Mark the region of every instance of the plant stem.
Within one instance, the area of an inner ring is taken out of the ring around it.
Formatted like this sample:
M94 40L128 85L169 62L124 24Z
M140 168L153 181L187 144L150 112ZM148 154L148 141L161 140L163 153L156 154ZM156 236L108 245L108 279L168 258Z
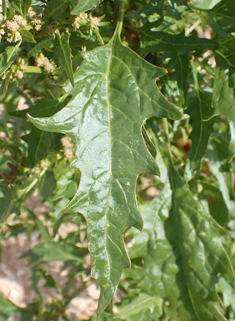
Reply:
M96 29L95 27L94 31L101 45L105 45L105 44L102 37L101 36L97 27Z
M118 35L120 36L122 31L124 16L126 1L127 0L120 0L120 5L119 12L118 21L116 29Z
M189 36L192 31L201 23L201 19L197 20L185 33L185 36Z
M164 137L165 135L164 139L166 144L166 148L169 161L172 163L172 158L171 149L169 137L168 123L166 118L163 118L162 120L162 124L164 132Z
M7 11L6 4L6 0L2 0L3 16L6 17Z

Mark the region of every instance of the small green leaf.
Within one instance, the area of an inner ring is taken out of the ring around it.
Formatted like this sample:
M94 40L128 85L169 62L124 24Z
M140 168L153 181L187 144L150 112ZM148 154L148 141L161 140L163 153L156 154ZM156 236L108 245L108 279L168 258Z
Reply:
M91 9L95 6L99 4L102 0L78 0L76 5L72 11L71 14L75 15L79 15L81 13Z
M73 87L75 86L74 77L72 66L71 54L69 42L69 35L70 34L66 33L61 37L59 31L57 31L57 35L59 42L59 46L60 50L59 55L59 59L61 68L64 70L71 83Z
M36 43L35 39L34 39L32 34L27 30L26 29L22 29L19 31L21 35L24 42Z
M203 51L208 50L215 50L220 47L218 43L214 40L202 38L199 38L196 33L186 38L184 31L178 34L171 34L161 31L155 31L147 30L142 28L138 28L141 36L141 41L140 56L144 57L151 52L160 51L169 51L176 52L179 54L183 54L195 50L199 50Z
M20 43L19 43L15 46L7 46L4 52L0 54L0 75L2 75L12 64L13 63L17 56L17 52L20 45Z
M165 74L165 70L150 64L141 58L134 52L122 44L116 33L109 43L84 54L84 61L75 73L75 89L68 85L67 89L73 96L73 100L60 112L49 118L30 118L34 125L43 130L66 133L71 137L75 145L76 153L75 159L72 164L81 171L81 179L80 186L76 194L64 212L76 213L81 212L87 220L88 238L92 261L92 276L97 279L101 287L101 294L99 303L98 312L102 312L114 294L118 284L123 268L129 267L129 259L126 252L123 240L123 234L127 227L132 225L141 230L142 221L136 205L135 184L138 173L145 172L158 173L158 169L143 140L140 129L145 119L153 115L160 117L178 118L182 115L177 108L168 102L158 90L155 83L155 79Z

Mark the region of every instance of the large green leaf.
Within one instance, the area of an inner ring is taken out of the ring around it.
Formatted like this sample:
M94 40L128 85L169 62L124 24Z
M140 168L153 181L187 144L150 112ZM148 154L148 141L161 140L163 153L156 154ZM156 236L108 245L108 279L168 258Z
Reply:
M108 44L97 48L85 54L83 63L75 73L75 89L67 85L67 89L75 98L60 112L49 118L37 119L30 117L34 125L43 130L67 133L73 140L76 150L75 159L72 164L81 171L81 179L80 186L76 194L64 212L82 213L87 221L89 244L92 260L92 276L97 279L101 287L101 293L98 312L102 311L111 299L115 291L121 275L122 269L129 266L129 259L126 253L123 240L123 234L127 227L132 225L141 230L142 220L136 205L135 184L138 173L145 172L158 173L158 169L156 164L145 146L140 130L144 120L151 116L168 117L172 119L177 119L182 115L173 105L169 103L157 89L155 79L165 74L165 70L152 65L141 58L134 52L122 44L116 33Z
M165 318L180 321L226 320L219 311L215 287L220 273L226 273L233 274L230 262L226 253L221 243L221 231L219 225L202 208L199 202L195 200L190 191L174 167L170 164L170 185L167 181L163 190L150 204L142 213L144 221L144 226L143 233L145 237L143 241L137 240L144 237L141 235L136 236L136 244L134 244L134 252L131 248L130 255L134 257L143 256L145 261L145 278L140 283L141 289L150 295L158 296L164 299L167 305ZM138 247L141 249L138 254ZM143 247L139 246L144 243Z
M77 3L76 5L72 11L71 14L75 15L79 15L79 14L88 10L99 4L102 0L79 0L75 2Z
M181 54L195 50L200 50L202 51L210 49L210 50L214 50L220 48L217 42L211 39L199 38L196 33L186 38L184 31L178 34L171 34L161 31L155 31L147 30L143 27L138 29L141 36L141 42L140 55L144 57L151 52L158 51L169 51L176 52L179 54Z

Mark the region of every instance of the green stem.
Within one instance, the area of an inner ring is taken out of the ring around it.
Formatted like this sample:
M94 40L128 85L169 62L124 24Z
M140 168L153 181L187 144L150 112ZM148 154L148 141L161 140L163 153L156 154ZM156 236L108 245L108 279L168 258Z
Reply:
M189 36L191 32L195 29L196 29L197 26L201 23L201 19L197 20L185 33L185 36Z
M97 27L96 29L95 27L94 31L101 45L105 45L105 44L102 37L101 36Z
M3 16L6 17L7 12L6 1L7 0L2 0Z
M120 5L119 12L118 21L116 29L117 34L120 36L122 31L124 16L125 10L126 0L120 0Z
M166 118L163 118L162 120L162 124L164 132L164 137L165 135L164 139L166 144L166 148L169 161L172 163L172 158L170 142L169 135L168 122Z

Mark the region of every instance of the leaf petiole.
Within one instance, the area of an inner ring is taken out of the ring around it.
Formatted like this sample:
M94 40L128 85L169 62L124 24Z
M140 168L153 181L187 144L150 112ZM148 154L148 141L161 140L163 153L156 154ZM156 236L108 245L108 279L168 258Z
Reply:
M118 21L115 32L120 36L122 31L124 16L126 1L127 0L120 0L120 5L119 12Z
M102 46L105 45L105 44L102 37L101 36L99 32L98 28L94 28L94 31L99 41Z

